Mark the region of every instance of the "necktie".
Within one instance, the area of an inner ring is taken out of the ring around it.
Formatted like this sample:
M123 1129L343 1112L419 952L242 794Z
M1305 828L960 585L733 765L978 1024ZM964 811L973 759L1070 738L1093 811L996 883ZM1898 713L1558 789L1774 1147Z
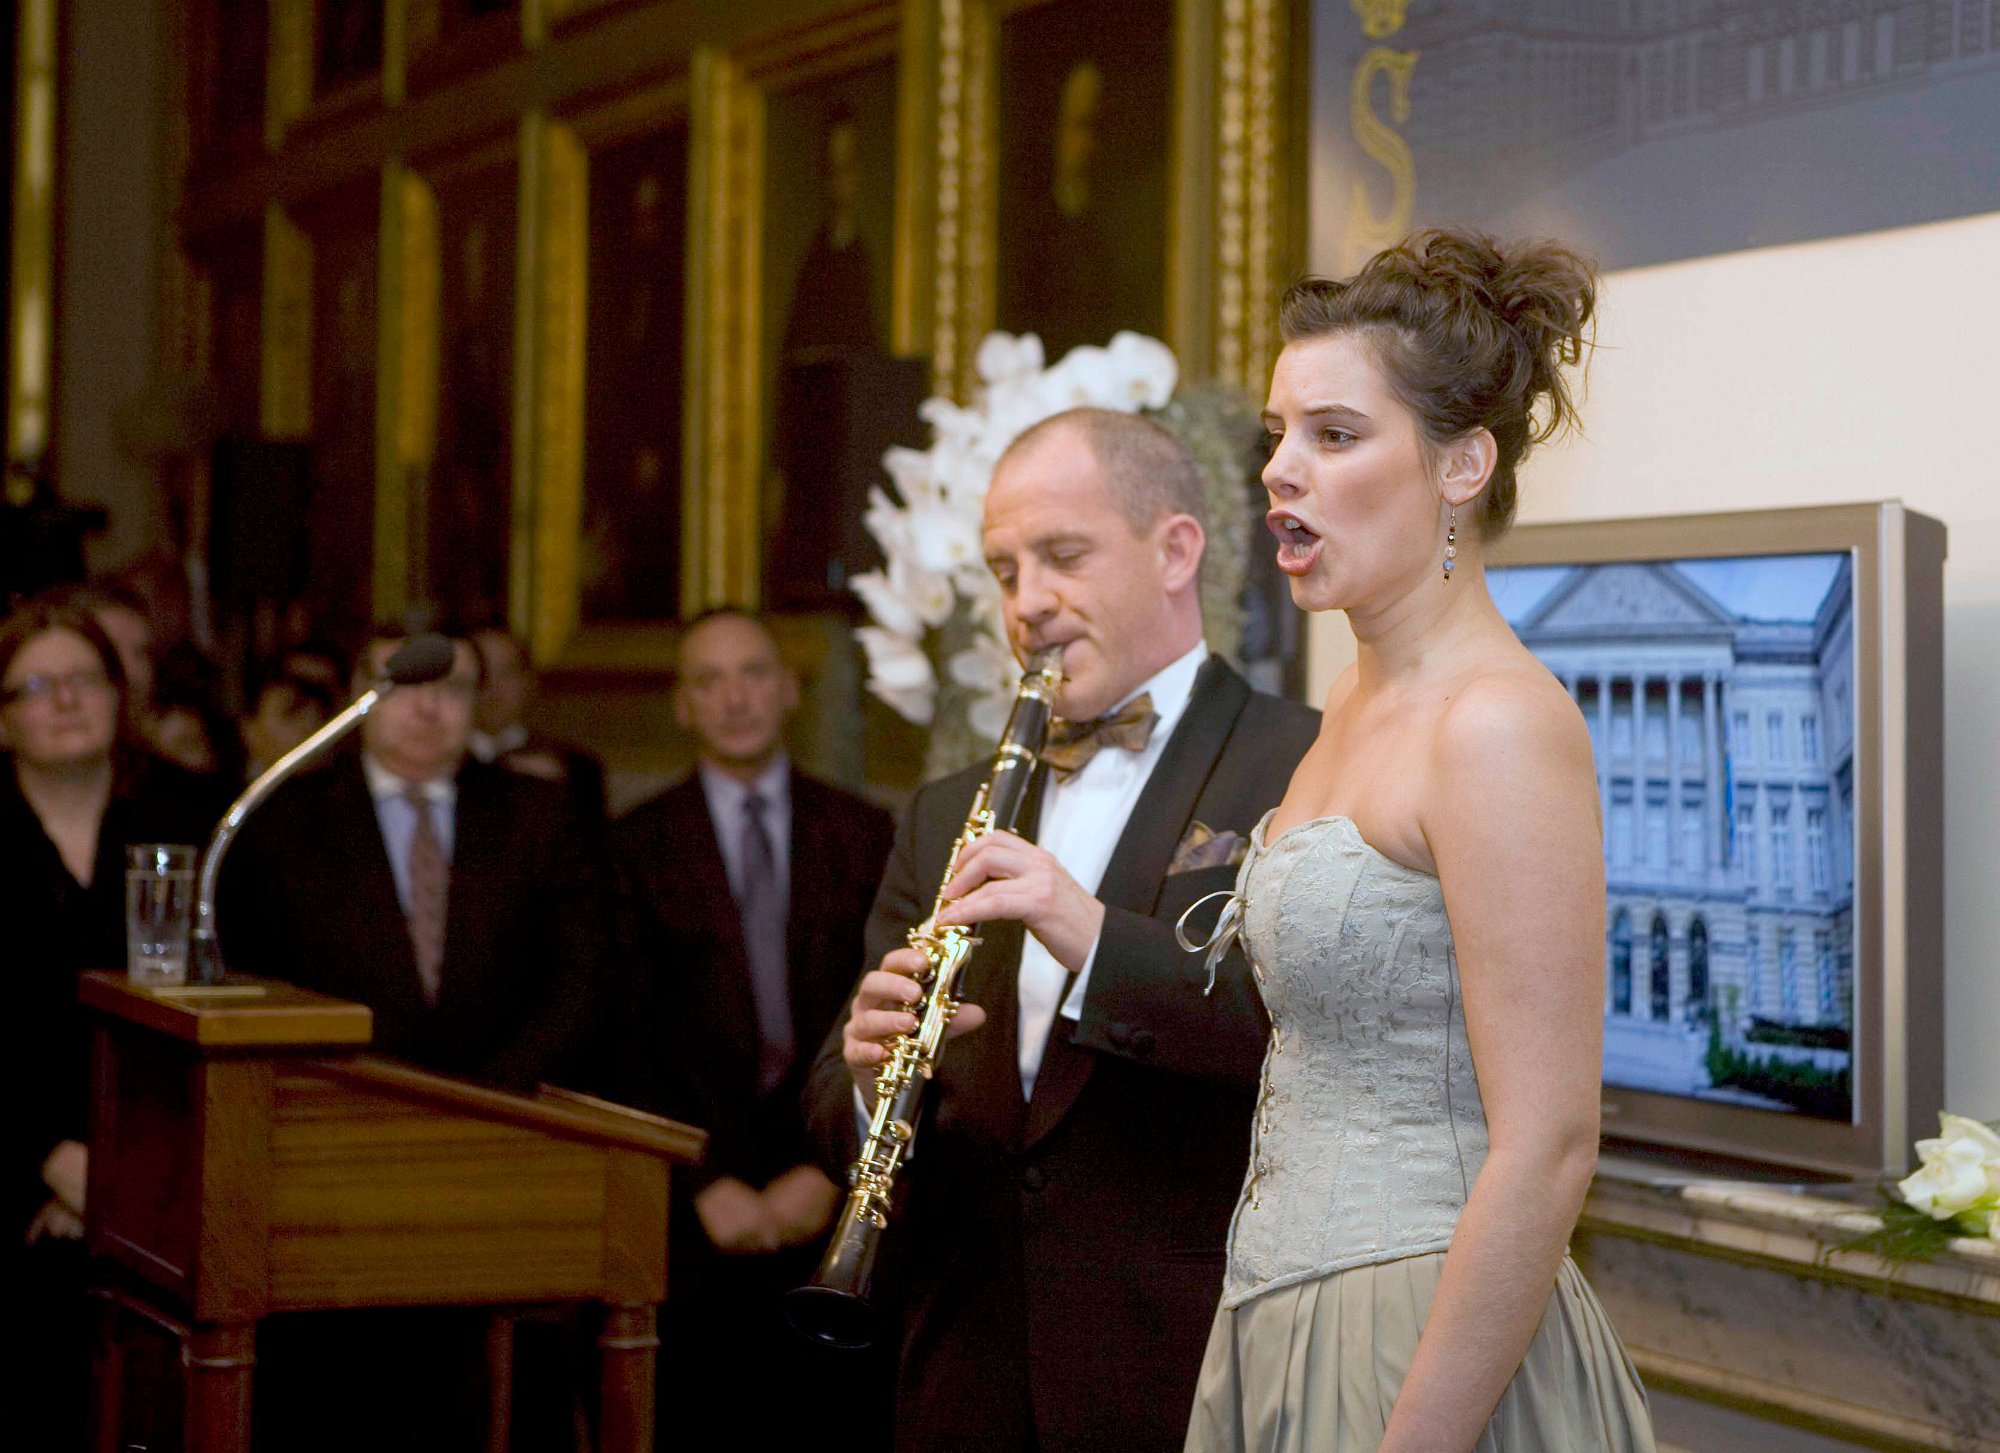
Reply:
M1148 694L1141 694L1115 712L1088 722L1077 723L1059 719L1053 722L1041 758L1061 779L1082 770L1102 746L1110 745L1135 752L1143 751L1148 744L1157 719Z
M783 1078L793 1059L794 1047L786 956L787 901L778 877L773 845L764 823L765 798L753 791L745 797L739 856L741 882L737 885L737 906L749 968L759 1036L759 1092L770 1092Z
M407 787L405 797L416 817L407 866L409 897L407 916L418 972L427 1003L436 1004L439 994L444 949L450 872L432 814L432 803L420 786Z

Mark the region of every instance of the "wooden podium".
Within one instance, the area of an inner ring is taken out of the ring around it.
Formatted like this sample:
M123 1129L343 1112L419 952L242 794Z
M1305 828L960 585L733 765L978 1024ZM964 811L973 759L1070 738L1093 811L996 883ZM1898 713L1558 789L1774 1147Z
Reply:
M235 1453L248 1449L257 1321L275 1311L422 1305L512 1306L587 1301L602 1303L601 1446L605 1453L651 1453L656 1307L664 1299L669 1164L696 1161L706 1139L700 1130L558 1090L519 1097L359 1052L372 1037L369 1009L272 981L236 980L210 988L143 990L119 974L89 973L80 994L95 1016L87 1239L104 1297L175 1335L183 1348L185 1453ZM126 1356L119 1315L105 1315L94 1367L94 1448L116 1453ZM512 1323L496 1317L489 1335L489 1362L505 1380ZM504 1405L489 1424L489 1441L506 1448Z

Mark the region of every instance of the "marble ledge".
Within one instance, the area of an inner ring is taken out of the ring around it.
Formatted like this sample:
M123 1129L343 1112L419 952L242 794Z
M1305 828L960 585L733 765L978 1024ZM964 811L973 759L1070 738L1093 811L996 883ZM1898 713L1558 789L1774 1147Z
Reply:
M1804 1275L1872 1284L1886 1294L1940 1297L2000 1314L2000 1243L1987 1238L1960 1238L1930 1261L1892 1264L1874 1255L1837 1248L1881 1226L1875 1213L1813 1190L1716 1179L1666 1176L1607 1165L1600 1172L1583 1214L1585 1228L1686 1244L1691 1249L1752 1258L1789 1267Z

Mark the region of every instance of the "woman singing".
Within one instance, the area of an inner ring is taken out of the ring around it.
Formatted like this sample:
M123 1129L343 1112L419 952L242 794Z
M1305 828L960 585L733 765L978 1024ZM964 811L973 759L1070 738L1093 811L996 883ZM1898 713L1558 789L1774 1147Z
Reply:
M1514 515L1517 467L1530 447L1576 417L1562 369L1581 360L1595 301L1591 268L1559 245L1503 248L1480 236L1430 231L1377 256L1349 281L1307 280L1288 293L1265 420L1274 448L1264 475L1280 564L1301 607L1347 612L1359 655L1329 692L1319 736L1252 842L1225 925L1238 924L1274 1023L1248 1176L1233 1224L1224 1295L1212 1332L1186 1448L1267 1453L1629 1453L1654 1447L1643 1390L1600 1306L1565 1251L1596 1164L1606 903L1597 790L1587 726L1564 689L1516 639L1489 597L1481 556Z

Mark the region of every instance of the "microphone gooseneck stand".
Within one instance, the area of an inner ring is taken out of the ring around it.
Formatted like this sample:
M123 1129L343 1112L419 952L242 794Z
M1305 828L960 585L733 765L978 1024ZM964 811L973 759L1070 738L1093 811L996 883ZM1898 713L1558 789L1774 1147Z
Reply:
M455 660L455 645L442 635L426 634L410 638L390 657L381 678L355 700L255 779L232 804L208 842L199 877L191 946L190 979L195 984L211 985L223 982L224 967L216 933L214 903L222 862L244 821L290 776L319 759L363 721L367 714L395 688L436 681L449 673Z

